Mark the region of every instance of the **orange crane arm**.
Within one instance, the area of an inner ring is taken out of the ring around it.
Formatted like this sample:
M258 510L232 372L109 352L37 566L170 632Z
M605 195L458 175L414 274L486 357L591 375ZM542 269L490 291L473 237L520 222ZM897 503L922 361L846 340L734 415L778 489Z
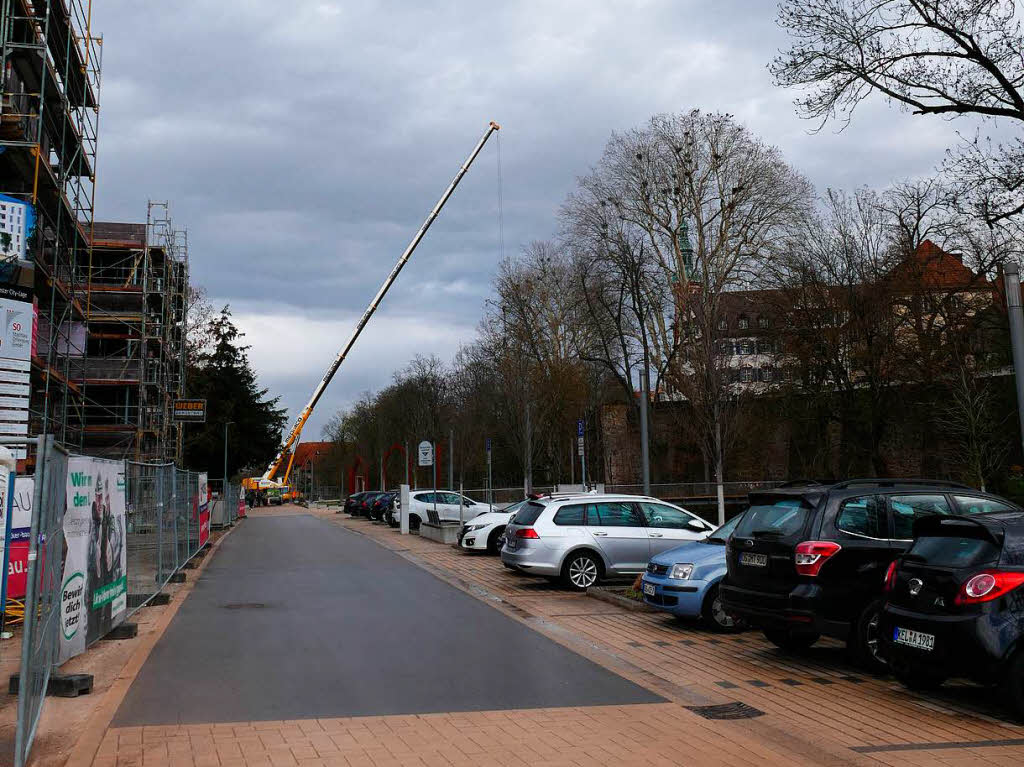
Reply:
M315 389L309 401L300 413L298 419L273 462L268 467L262 479L272 479L280 467L285 453L292 448L292 459L289 463L285 477L289 476L295 451L301 431L323 393L389 289L436 218L492 134L501 127L493 120L467 159L460 168L383 283L363 314L347 342L338 354Z

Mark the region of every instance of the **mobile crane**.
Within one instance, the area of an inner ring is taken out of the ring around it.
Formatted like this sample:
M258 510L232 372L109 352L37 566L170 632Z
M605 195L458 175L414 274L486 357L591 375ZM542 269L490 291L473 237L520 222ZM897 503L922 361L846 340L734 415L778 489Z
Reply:
M261 477L243 478L242 487L251 491L266 491L275 495L279 492L284 500L290 500L298 496L289 487L288 482L301 432L319 400L366 325L418 245L492 134L501 128L493 120L467 159L463 164L398 260L359 320L347 342L339 352L314 390L310 400L300 413L296 422L275 458ZM288 464L280 481L275 477L290 450Z

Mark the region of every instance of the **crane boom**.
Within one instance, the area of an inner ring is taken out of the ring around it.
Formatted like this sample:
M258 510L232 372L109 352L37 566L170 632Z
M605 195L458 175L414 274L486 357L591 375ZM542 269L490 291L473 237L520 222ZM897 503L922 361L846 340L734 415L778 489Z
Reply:
M305 424L323 393L389 289L436 218L491 135L501 127L492 121L474 149L459 170L404 251L364 312L348 340L336 357L315 389L308 403L303 409L289 435L276 457L262 477L265 480L272 479L280 467L284 456L296 444Z

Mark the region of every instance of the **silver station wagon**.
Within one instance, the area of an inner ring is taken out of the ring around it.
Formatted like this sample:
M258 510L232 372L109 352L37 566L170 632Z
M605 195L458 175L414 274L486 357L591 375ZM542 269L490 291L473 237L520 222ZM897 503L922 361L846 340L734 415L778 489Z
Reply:
M508 524L500 558L505 565L522 572L560 578L567 587L574 590L584 590L606 577L630 575L643 572L652 556L687 541L702 540L715 528L694 514L674 505L649 497L622 495L581 495L575 496L543 497L525 504Z

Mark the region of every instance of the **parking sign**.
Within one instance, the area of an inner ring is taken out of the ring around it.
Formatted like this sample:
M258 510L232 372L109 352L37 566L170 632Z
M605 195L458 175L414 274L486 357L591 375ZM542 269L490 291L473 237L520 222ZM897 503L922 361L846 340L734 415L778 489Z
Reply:
M418 444L418 466L430 466L434 464L433 447L431 442L425 440Z

